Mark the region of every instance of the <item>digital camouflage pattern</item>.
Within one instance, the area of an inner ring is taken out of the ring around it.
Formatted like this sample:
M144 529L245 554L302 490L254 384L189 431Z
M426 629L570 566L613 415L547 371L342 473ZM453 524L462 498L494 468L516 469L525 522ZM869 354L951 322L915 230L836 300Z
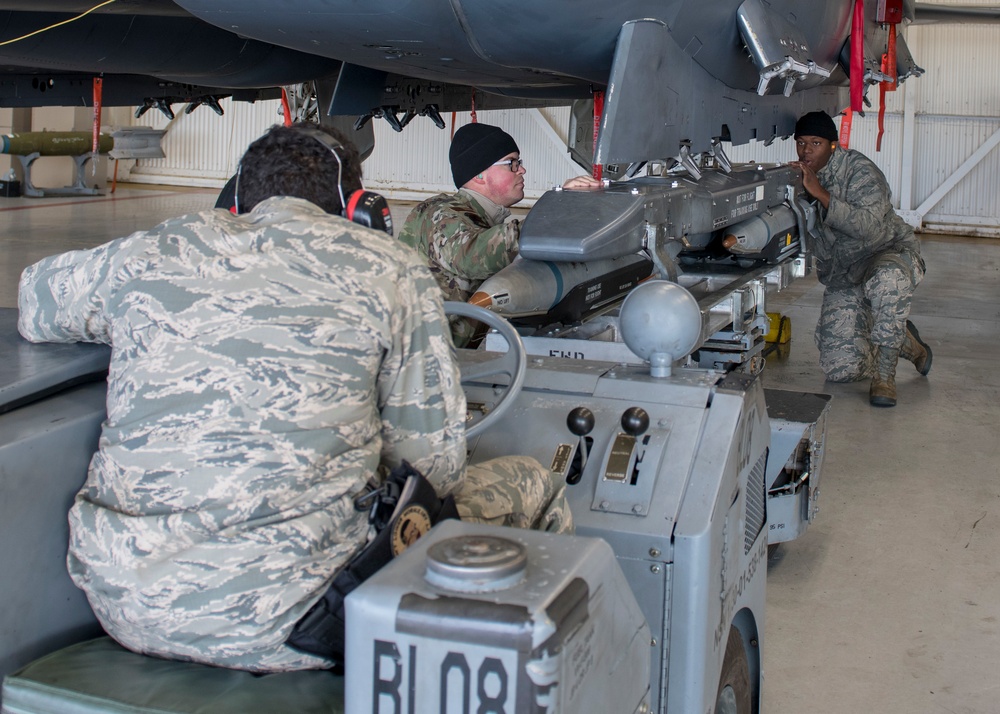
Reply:
M30 341L88 341L112 344L106 422L87 479L70 512L69 570L107 631L128 648L141 652L255 671L274 671L328 666L324 659L300 653L283 645L294 623L319 598L338 570L371 536L365 514L356 511L352 501L370 477L407 459L444 495L462 484L465 456L465 402L437 286L417 256L386 234L353 224L298 198L272 198L240 217L221 210L185 216L96 248L50 257L24 270L19 291L20 333ZM528 497L548 495L548 471L527 462L497 473L543 481L544 485L509 484L495 496L468 490L464 497L488 502L511 500L511 487ZM562 495L557 493L548 506L558 513Z
M482 282L508 265L518 253L520 222L516 220L504 222L510 211L467 189L460 189L457 193L437 195L417 205L408 216L399 234L399 240L415 249L424 257L446 300L467 302ZM473 325L465 319L457 317L451 320L455 345L465 346L474 332Z
M870 278L860 286L843 288L826 288L821 313L816 332L816 339L820 352L820 365L829 380L836 382L858 381L871 377L874 373L877 348L881 346L892 348L902 345L914 287L923 278L923 270L919 262L910 266L908 254L886 254L874 262Z
M565 496L565 478L544 468L532 457L508 456L469 466L464 478L455 493L456 503L461 520L561 533L573 533L573 521Z
M883 174L872 161L857 151L836 148L827 163L816 176L831 196L829 208L820 210L820 219L812 247L817 260L817 273L820 281L827 286L815 337L820 353L821 367L830 381L853 381L871 377L876 347L898 348L902 343L914 288L923 278L924 270L919 244L911 228L893 210L890 190Z
M462 188L456 194L440 194L417 205L408 216L399 234L399 240L417 250L425 259L447 300L466 302L482 282L509 264L518 253L520 221L502 222L510 212L498 206L499 215L491 215L486 199Z

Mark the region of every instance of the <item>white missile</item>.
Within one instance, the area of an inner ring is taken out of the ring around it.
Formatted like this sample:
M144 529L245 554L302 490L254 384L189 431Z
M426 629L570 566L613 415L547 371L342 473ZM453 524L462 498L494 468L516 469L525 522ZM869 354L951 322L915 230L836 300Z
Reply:
M587 314L625 295L640 282L650 277L653 272L652 262L643 255L630 255L616 258L582 262L557 262L529 260L518 257L508 266L482 283L469 302L486 308L510 318L521 318L543 316L546 321L577 321Z
M735 255L756 254L765 250L773 240L777 240L785 246L789 245L794 241L797 234L797 226L795 214L787 206L779 206L726 229L722 246Z

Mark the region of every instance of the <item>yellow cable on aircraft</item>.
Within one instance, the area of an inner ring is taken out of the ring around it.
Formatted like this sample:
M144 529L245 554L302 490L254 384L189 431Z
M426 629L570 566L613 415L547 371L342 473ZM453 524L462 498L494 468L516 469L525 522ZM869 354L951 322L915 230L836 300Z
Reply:
M118 0L105 0L77 16L40 29L16 38L0 42L0 46L6 45L29 38L33 36L41 33L75 21L105 6L115 2Z

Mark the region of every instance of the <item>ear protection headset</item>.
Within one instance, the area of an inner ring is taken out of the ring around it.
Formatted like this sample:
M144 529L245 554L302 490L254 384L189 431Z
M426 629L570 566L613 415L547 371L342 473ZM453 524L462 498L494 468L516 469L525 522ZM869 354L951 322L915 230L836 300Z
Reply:
M337 187L341 205L340 215L361 225L385 231L388 235L393 235L393 227L391 213L385 198L379 194L361 189L356 190L345 200L342 182L343 163L337 149L343 149L343 145L331 135L312 126L297 126L296 131L317 141L330 151L338 166ZM242 161L238 167L235 185L233 210L239 214L239 179L242 169Z

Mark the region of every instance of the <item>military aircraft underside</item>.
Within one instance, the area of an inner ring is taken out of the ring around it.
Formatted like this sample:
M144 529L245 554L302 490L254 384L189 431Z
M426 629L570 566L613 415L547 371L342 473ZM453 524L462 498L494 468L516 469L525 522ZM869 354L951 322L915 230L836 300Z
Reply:
M337 58L345 62L332 104L332 113L363 114L375 107L393 107L412 116L437 103L436 85L458 82L505 96L570 100L590 97L592 90L606 91L606 107L594 163L624 163L677 155L682 143L695 153L708 150L716 136L739 143L789 134L796 116L811 109L839 110L845 102L840 88L847 84L842 55L851 30L852 1L810 2L743 0L605 3L597 0L552 0L536 12L516 0L488 3L426 2L399 11L395 2L368 3L363 12L338 10L338 5L318 0L297 4L295 12L277 11L269 3L208 0L182 0L181 4L196 15L220 27L236 28L254 37ZM875 23L875 7L871 7L865 35L870 81L876 76L887 33ZM917 71L901 42L902 77ZM421 80L401 85L390 77L399 73Z
M605 106L594 161L601 164L628 163L709 151L719 139L740 143L789 135L796 115L816 108L834 112L846 107L852 60L857 82L867 85L890 79L881 68L891 30L915 21L995 21L1000 14L993 8L932 5L904 0L865 4L862 48L852 44L854 0L628 0L612 3L596 0L551 0L535 4L506 0L488 3L441 0L401 4L393 0L299 0L291 4L251 0L135 0L10 0L0 3L0 106L90 105L92 78L103 76L103 104L168 109L173 102L191 102L216 107L221 96L250 100L277 96L276 87L316 81L323 110L334 115L386 119L398 130L421 114L441 125L441 112L470 109L473 99L480 109L566 104L604 93ZM896 39L896 76L900 81L920 73L900 33Z

